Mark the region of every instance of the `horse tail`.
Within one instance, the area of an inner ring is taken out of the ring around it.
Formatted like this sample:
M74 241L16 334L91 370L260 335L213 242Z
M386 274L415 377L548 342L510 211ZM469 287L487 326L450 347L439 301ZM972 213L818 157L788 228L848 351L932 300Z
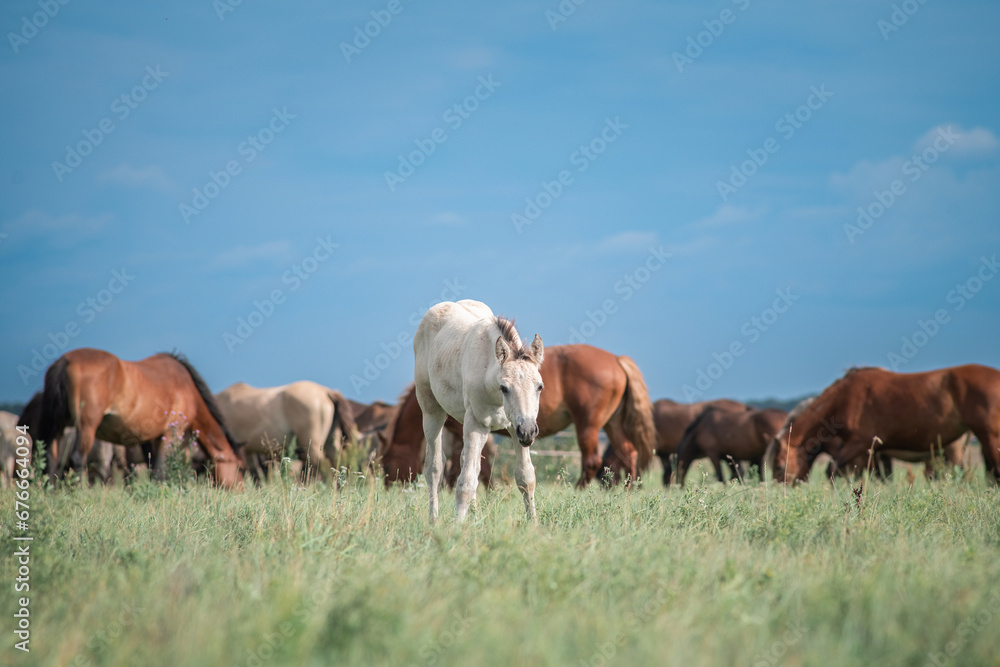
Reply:
M344 437L346 437L351 445L357 444L357 428L353 413L353 409L347 399L339 391L332 389L327 389L327 393L334 406L335 411L334 416L334 425L339 426ZM338 450L340 443L334 443Z
M221 429L227 441L238 458L242 459L245 464L245 456L243 452L244 443L238 441L229 430L214 397L203 378L198 372L181 353L167 353L186 370L209 411L211 416Z
M640 473L648 469L656 446L656 431L653 418L652 405L643 376L633 360L625 355L617 358L627 377L627 386L622 400L624 405L623 422L625 433L635 446L638 454L637 466Z
M44 388L41 401L41 409L37 424L29 425L37 428L37 433L31 434L34 439L43 441L48 449L52 444L62 433L64 428L73 422L70 406L67 371L68 361L64 355L51 365L46 372L44 382Z

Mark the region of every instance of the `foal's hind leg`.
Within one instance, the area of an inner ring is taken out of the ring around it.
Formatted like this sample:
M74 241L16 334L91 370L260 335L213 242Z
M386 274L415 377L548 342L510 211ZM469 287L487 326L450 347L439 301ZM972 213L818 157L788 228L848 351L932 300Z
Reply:
M425 478L428 486L430 499L429 512L431 524L437 520L439 507L439 492L444 470L442 431L446 419L446 415L440 406L427 404L425 408L422 404L423 424L426 443L424 470Z

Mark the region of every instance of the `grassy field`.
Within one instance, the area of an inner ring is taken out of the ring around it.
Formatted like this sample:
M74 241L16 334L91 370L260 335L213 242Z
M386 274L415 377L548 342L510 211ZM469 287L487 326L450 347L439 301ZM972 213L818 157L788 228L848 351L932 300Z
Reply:
M304 488L282 480L237 494L213 489L202 483L31 491L30 654L13 649L15 543L8 521L1 530L4 634L0 663L34 665L573 665L720 664L725 665L1000 664L1000 495L984 483L981 468L961 479L909 483L902 473L890 485L873 482L857 495L845 481L834 487L819 481L801 488L719 486L695 472L688 488L665 491L656 479L637 491L573 490L576 470L552 467L537 492L539 524L526 525L519 493L509 486L480 496L478 509L463 530L452 525L453 495L444 494L442 523L428 526L426 488L385 490L374 479L354 479L338 490L319 484ZM12 491L5 489L4 511L12 512Z

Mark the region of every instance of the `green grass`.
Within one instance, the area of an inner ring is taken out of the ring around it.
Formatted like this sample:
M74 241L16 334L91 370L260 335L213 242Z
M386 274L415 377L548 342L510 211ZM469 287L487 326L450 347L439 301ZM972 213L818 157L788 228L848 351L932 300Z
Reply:
M998 664L1000 645L1000 495L984 483L981 468L966 478L908 485L903 474L890 484L870 483L858 502L848 483L815 482L802 488L725 486L695 480L687 489L665 491L655 478L639 491L573 490L574 470L538 488L539 525L526 525L518 492L510 487L480 494L478 509L463 529L453 526L454 496L445 491L440 525L428 526L426 488L385 490L373 480L356 480L337 491L323 484L302 488L285 481L233 494L198 483L62 490L32 488L31 653L13 650L11 588L0 600L3 631L0 664L77 665L431 665L864 664L925 665L934 652L939 664ZM0 576L6 588L15 580L14 537L6 522L0 533ZM4 490L4 510L12 512L11 490Z

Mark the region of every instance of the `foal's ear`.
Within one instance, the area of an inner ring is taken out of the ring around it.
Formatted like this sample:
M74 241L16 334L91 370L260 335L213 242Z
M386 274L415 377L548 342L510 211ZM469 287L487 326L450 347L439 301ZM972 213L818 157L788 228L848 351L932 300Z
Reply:
M536 367L540 367L543 361L544 355L543 343L541 338L536 332L536 334L530 347L530 351L536 362Z
M495 345L495 351L496 357L501 366L503 365L509 357L510 349L507 343L504 341L502 336L497 338Z

